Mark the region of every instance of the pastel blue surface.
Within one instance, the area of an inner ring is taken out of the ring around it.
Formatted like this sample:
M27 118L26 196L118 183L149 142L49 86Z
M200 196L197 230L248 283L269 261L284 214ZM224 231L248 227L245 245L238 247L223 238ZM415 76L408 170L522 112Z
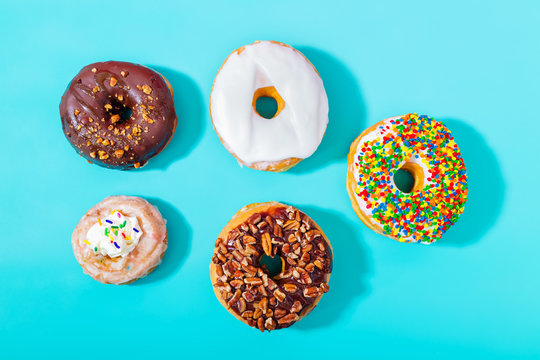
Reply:
M28 357L91 358L148 358L152 356L191 358L239 358L260 353L260 358L412 358L419 359L540 358L540 244L537 182L540 174L538 155L540 60L540 2L400 1L247 1L25 2L0 0L0 80L2 167L0 181L0 214L2 254L0 258L0 358ZM463 216L438 244L428 246L398 243L369 231L354 215L345 189L346 155L351 141L365 128L384 118L409 112L425 113L442 121L452 130L468 167L470 194ZM290 329L262 334L235 319L217 302L210 283L208 267L217 234L235 212L248 203L272 200L287 202L301 208L321 225L333 243L335 265L328 292L313 313ZM273 174L241 168L221 144L210 123L208 101L213 78L229 52L259 38L283 41L301 50L320 71L330 100L330 124L317 153L287 173ZM57 105L68 83L85 64L112 59L143 63L163 73L174 86L179 126L171 144L143 170L127 172L109 170L88 164L74 152L62 133ZM84 275L72 254L70 235L85 210L112 194L139 195L157 205L168 221L170 247L161 266L151 275L128 286L103 285Z

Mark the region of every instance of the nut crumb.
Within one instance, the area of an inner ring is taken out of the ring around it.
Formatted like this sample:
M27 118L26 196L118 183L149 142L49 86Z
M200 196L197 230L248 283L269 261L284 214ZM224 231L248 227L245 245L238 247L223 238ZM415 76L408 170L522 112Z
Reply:
M151 87L147 85L143 85L142 89L144 93L148 95L151 94L152 90L152 88Z
M110 86L113 87L117 84L117 79L115 77L111 77L110 80Z
M92 71L94 73L98 72L97 71L97 69L96 68L92 68L91 72Z

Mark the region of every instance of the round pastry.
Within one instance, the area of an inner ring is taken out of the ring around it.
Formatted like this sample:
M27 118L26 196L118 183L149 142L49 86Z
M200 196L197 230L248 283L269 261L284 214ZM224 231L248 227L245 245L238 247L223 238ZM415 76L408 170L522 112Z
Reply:
M303 54L288 45L273 41L257 41L252 44L244 46L232 52L224 62L214 80L210 100L210 112L213 125L223 145L240 163L254 169L279 172L287 170L314 153L323 138L328 122L328 100L321 78L314 67ZM262 97L271 97L277 102L277 111L271 119L264 118L256 111L256 101Z
M109 284L127 284L147 275L160 264L167 246L167 232L165 222L157 208L142 198L129 196L112 196L105 199L93 207L81 218L72 235L72 244L75 256L86 274L98 281Z
M443 124L425 115L408 114L386 119L368 128L352 143L348 157L347 189L355 212L365 225L380 234L402 242L411 242L428 244L438 240L458 219L459 215L463 212L468 192L466 168L459 149L450 132ZM414 179L414 185L409 193L401 191L394 182L394 175L400 169L408 171Z
M248 205L235 214L219 235L210 266L211 279L217 298L228 311L241 321L262 331L288 327L309 314L329 288L328 283L332 269L332 249L329 241L315 222L306 215L293 207L276 202L269 202ZM261 262L262 256L277 257L281 259L281 272L273 277Z
M63 96L60 105L60 112L64 134L78 153L92 163L106 167L127 170L145 165L147 161L165 148L173 136L177 122L174 106L172 88L167 80L160 74L147 67L126 62L111 61L91 64L83 68L70 83Z

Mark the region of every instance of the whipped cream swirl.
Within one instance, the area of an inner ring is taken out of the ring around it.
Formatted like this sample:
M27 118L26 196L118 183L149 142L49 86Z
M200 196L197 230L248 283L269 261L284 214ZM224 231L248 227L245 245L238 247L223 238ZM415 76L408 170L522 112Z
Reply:
M96 254L112 257L126 256L135 248L142 234L142 230L140 228L136 217L126 217L118 210L113 210L110 215L103 219L98 218L98 222L89 229L86 239L82 241Z

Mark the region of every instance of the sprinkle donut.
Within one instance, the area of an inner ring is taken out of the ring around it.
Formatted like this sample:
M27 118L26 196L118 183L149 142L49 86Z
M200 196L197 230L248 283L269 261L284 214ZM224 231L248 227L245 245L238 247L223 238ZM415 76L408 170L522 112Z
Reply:
M210 112L213 125L223 145L240 163L254 169L279 172L287 170L314 153L323 138L328 122L328 99L321 79L315 68L300 52L288 45L273 41L257 41L252 44L244 46L232 52L224 62L214 80L210 100ZM256 101L262 97L271 97L277 102L277 111L271 119L264 118L256 111Z
M329 288L328 283L332 269L332 249L329 241L315 222L306 215L293 207L276 202L268 202L249 205L241 209L229 222L222 231L217 239L210 267L211 279L217 298L230 313L243 322L262 331L287 328L309 314ZM263 255L281 258L281 272L272 278L265 265L261 266L260 262Z
M83 68L70 83L63 96L60 105L60 113L65 136L78 153L90 162L104 167L127 170L144 166L147 161L165 148L171 139L176 129L177 119L174 108L172 87L163 76L147 67L126 62L111 61L91 64Z
M464 208L468 193L466 168L459 149L450 132L443 124L425 115L410 114L383 120L367 129L352 143L348 157L347 189L355 212L365 225L380 234L402 242L411 242L428 244L438 240L458 219ZM399 168L410 172L414 179L414 184L410 194L399 190L394 182L394 175Z
M157 208L142 198L130 196L110 196L93 207L81 218L72 235L72 245L75 256L85 273L100 282L108 284L127 284L147 275L160 264L167 246L168 239L165 221Z

